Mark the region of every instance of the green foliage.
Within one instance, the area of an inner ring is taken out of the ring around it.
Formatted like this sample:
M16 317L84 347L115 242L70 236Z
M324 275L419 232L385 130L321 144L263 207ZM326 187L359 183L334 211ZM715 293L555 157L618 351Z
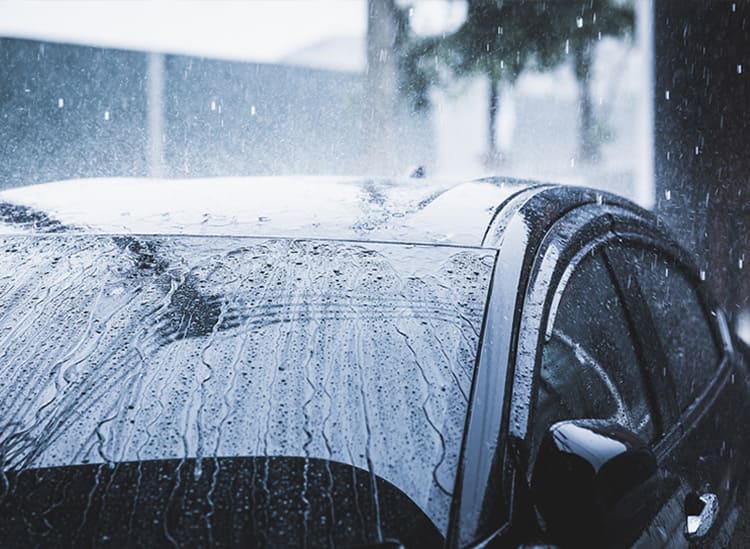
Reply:
M400 24L400 59L401 89L410 98L415 109L423 109L429 106L428 94L431 86L448 84L454 80L479 74L487 76L494 85L500 82L514 82L524 69L548 70L565 61L568 55L574 56L574 68L577 79L584 81L589 77L593 45L604 36L620 36L633 32L634 15L631 3L615 0L559 0L555 1L523 0L468 0L467 19L456 32L444 37L418 38L412 35L408 27L408 8L403 6Z

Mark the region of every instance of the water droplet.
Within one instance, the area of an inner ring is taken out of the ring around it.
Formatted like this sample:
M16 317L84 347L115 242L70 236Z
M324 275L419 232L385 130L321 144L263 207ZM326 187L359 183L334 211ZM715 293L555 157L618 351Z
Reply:
M666 190L665 191L665 199L667 200L671 200L671 191L672 190L668 189Z
M738 265L739 269L743 269L744 265L744 258L742 257L740 257L738 261Z
M695 151L695 155L699 155L700 154L700 150L699 146L695 146L694 153Z
M580 16L576 18L576 24L577 28L582 28L583 26L583 17L580 17Z
M575 158L571 158L570 161L570 167L573 168L575 167L576 163Z
M110 119L110 111L105 111L103 117L105 121L109 121Z
M565 53L568 54L569 52L569 40L566 40L565 43Z
M742 64L738 64L736 68L738 74L742 74L742 70L743 70Z
M701 269L699 274L701 282L706 280L706 271L702 269Z
M217 107L216 102L215 100L212 100L210 104L210 110L212 111L216 111Z
M250 112L251 116L255 116L256 114L256 109L255 105L252 105L250 109Z
M665 98L666 100L670 100L670 90L666 90L665 93Z
M63 108L64 106L64 100L63 98L59 98L57 104L58 104L58 108Z
M598 205L602 205L603 203L603 197L601 194L597 193L596 196L596 201Z

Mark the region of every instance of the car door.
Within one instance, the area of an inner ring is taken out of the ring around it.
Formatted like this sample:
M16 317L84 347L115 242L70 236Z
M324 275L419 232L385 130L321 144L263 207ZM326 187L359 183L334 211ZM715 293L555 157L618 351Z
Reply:
M657 401L664 424L665 435L656 448L664 468L680 482L670 522L671 532L664 523L654 536L642 539L645 546L674 543L674 517L679 519L679 530L685 532L690 520L692 529L702 529L691 537L695 540L724 546L737 519L736 490L740 485L738 474L742 467L738 461L742 440L732 423L742 416L741 390L731 371L731 346L722 334L722 317L719 311L710 307L701 288L703 276L695 271L672 250L655 242L642 239L631 239L609 249L607 255L617 278L624 285L628 279L631 285L627 290L629 307L643 319L636 327L637 335L653 362L659 362L668 380L662 386L664 398ZM716 507L716 513L701 513L707 502Z
M663 480L660 490L654 496L656 511L648 525L627 542L642 547L687 547L685 532L690 514L694 524L704 506L726 499L731 476L726 457L731 453L732 440L718 440L724 433L707 403L702 414L695 410L701 398L715 401L718 389L707 387L721 368L722 348L701 298L686 276L673 267L668 290L648 290L651 300L643 296L647 273L662 273L663 265L649 257L629 255L619 239L611 234L576 255L565 268L565 274L547 290L555 297L543 323L544 338L537 351L536 391L532 399L532 415L527 439L529 458L526 480L530 481L535 452L547 428L558 421L586 418L604 420L622 425L648 443L656 455ZM678 373L673 362L692 358L696 363ZM714 532L702 539L716 539ZM658 278L655 283L666 284Z
M551 305L540 325L542 334L536 351L534 385L531 398L531 417L526 438L528 458L525 481L530 486L536 453L547 428L559 421L581 419L595 419L621 425L652 447L656 447L662 438L664 421L656 402L664 381L663 372L654 370L651 362L645 359L645 352L637 335L636 324L642 320L632 315L625 303L625 296L614 276L605 251L612 239L611 233L597 241L583 245L565 265L558 265L557 270L565 273L545 289ZM610 541L617 544L631 544L641 533L644 539L662 539L666 531L673 547L685 546L686 540L680 535L682 524L681 498L675 494L673 479L666 479L658 493L653 493L653 507L657 509L643 531L629 532ZM545 539L543 524L540 539L555 543L554 539Z

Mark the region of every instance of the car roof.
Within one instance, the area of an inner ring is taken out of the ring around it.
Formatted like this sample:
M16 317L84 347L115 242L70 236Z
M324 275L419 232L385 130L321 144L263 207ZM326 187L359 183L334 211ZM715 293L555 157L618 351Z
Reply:
M0 192L0 232L59 232L69 230L110 234L172 234L249 236L450 245L465 247L500 247L503 219L521 211L525 217L542 212L547 224L577 205L595 202L615 203L633 210L641 210L624 199L595 190L499 177L470 181L450 182L411 178L394 180L345 177L222 177L193 179L99 178L69 180L17 188Z

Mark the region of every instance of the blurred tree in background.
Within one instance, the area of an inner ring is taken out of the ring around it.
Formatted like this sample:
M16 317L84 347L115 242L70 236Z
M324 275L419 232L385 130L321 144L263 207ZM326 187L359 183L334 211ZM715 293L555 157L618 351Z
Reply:
M512 85L524 70L549 70L565 62L571 62L579 87L579 135L578 156L582 162L595 162L599 157L599 149L604 136L596 120L591 95L592 62L595 45L603 36L622 36L632 33L634 25L634 10L629 0L558 0L552 1L526 0L468 0L466 21L452 35L421 38L408 31L408 4L397 4L398 46L400 88L417 110L429 108L429 91L432 86L446 86L458 79L482 75L487 77L489 87L488 104L487 164L491 166L501 160L496 141L496 130L501 84Z
M621 36L632 34L634 27L634 10L630 3L617 2L613 0L591 0L583 2L548 2L546 8L549 25L547 30L553 38L555 47L564 46L564 51L572 57L571 61L574 73L579 84L579 158L584 162L596 162L599 158L600 152L599 147L604 137L594 113L591 88L593 57L595 45L604 36Z

